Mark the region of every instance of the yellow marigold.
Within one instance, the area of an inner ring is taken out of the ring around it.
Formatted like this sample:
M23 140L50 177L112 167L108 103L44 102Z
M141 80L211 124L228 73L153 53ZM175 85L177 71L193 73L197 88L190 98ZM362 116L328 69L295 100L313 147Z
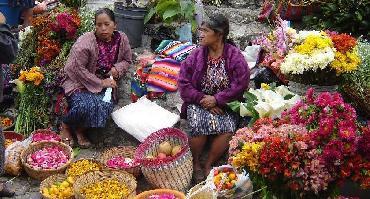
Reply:
M18 79L21 81L24 81L22 82L26 81L26 77L27 71L25 71L21 70L20 73L20 75Z
M331 63L331 67L336 70L336 73L339 74L349 72L356 70L358 66L361 62L361 60L357 53L357 50L355 49L351 51L347 51L345 54L340 52L336 52L335 55L335 60Z
M304 41L303 43L299 45L294 48L295 51L301 54L305 54L309 55L313 53L315 49L321 50L319 49L324 49L328 47L332 47L333 45L331 40L329 37L322 35L321 36L315 35L309 35Z
M21 71L18 79L21 81L26 82L33 82L36 86L40 85L43 79L44 79L44 75L41 72L40 68L38 67L33 67L28 71Z

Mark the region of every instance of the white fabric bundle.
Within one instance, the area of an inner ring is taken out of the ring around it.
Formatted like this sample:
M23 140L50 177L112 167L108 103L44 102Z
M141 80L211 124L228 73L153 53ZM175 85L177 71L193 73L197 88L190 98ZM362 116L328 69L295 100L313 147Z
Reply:
M179 115L170 112L153 102L147 99L146 96L142 96L136 103L132 103L128 105L123 107L112 113L112 117L115 123L121 128L133 136L141 142L152 133L164 128L172 127L179 121L180 117Z

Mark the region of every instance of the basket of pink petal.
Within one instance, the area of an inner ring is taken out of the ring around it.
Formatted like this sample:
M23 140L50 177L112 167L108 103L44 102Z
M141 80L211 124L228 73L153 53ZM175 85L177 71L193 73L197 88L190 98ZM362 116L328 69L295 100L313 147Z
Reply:
M32 143L43 141L54 141L61 142L61 137L55 132L50 129L39 129L32 132Z
M73 151L71 147L63 143L54 141L39 141L41 142L31 143L27 149L22 152L21 157L21 161L24 168L27 174L31 177L38 180L43 180L52 175L64 173L64 172L73 159Z
M106 166L106 169L113 170L123 170L134 175L136 178L140 176L141 172L140 168L140 164L134 159L134 155L136 148L132 146L118 146L120 147L116 147L110 148L104 151L101 155L99 159L100 162Z

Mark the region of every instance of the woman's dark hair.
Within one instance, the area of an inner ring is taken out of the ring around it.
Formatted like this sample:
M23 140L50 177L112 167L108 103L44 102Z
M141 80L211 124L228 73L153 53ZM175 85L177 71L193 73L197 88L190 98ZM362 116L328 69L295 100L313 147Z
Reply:
M115 23L116 23L115 18L114 12L111 9L107 8L100 8L102 9L98 9L95 13L95 23L96 25L96 20L99 15L103 14L107 14L109 16L110 20L111 20Z
M209 17L210 18L202 22L202 26L203 25L211 29L217 33L219 33L223 35L223 40L225 43L229 43L233 45L235 45L235 43L230 39L228 39L228 37L230 29L229 20L223 15L219 13Z

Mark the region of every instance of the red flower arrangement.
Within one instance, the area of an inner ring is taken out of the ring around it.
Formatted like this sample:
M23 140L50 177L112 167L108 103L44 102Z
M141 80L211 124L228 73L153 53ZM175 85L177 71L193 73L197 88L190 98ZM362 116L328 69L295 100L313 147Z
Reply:
M36 61L38 65L44 66L50 63L54 58L58 56L61 50L62 45L66 39L75 39L77 35L77 31L81 24L80 18L77 11L68 9L67 10L63 9L61 10L57 9L48 13L34 18L33 25L38 33L37 38L38 42L37 57Z
M260 185L268 185L268 190L278 194L292 194L298 197L325 196L332 192L332 188L347 179L351 179L360 184L362 188L369 188L370 172L369 156L370 146L370 133L369 126L360 130L356 123L356 111L348 104L344 103L343 99L339 93L323 93L315 97L311 88L303 100L297 104L290 110L283 113L282 121L275 121L265 118L257 120L252 128L245 128L238 131L231 141L229 152L230 156L229 161L236 169L246 170L251 174L251 178Z
M53 23L49 24L52 31L56 32L58 34L63 34L65 31L67 39L72 39L76 37L76 34L81 22L80 23L80 19L76 11L72 11L69 13L66 12L60 13L59 12L55 18L55 20Z
M334 47L339 51L343 53L344 53L352 49L357 45L357 39L349 35L344 33L343 34L339 34L331 33L330 36L334 44Z

